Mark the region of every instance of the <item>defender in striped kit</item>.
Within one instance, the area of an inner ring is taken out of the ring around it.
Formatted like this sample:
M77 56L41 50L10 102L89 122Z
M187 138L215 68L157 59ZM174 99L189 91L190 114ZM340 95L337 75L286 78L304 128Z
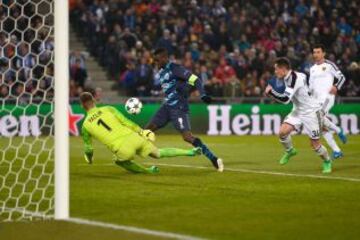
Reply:
M323 122L323 115L321 109L321 103L309 94L309 89L306 83L307 79L305 74L298 72L292 70L289 60L286 58L278 58L275 63L275 74L278 79L282 79L286 86L284 93L277 93L269 84L265 90L265 94L271 97L280 103L287 104L291 101L293 104L293 110L285 119L280 128L279 136L280 140L286 151L280 160L281 165L288 163L289 159L297 154L297 150L293 147L291 137L291 132L295 131L300 131L300 127L304 127L305 132L309 136L311 144L314 150L323 160L323 173L330 173L332 170L332 163L326 148L321 144L320 139Z
M325 49L323 45L319 44L313 47L313 56L315 63L310 69L309 86L312 95L321 102L325 117L324 125L325 129L323 133L324 138L333 151L333 157L334 159L342 157L343 153L335 141L333 136L333 132L336 132L339 138L343 143L347 143L347 138L345 134L342 129L328 119L327 115L333 106L335 102L335 97L337 93L341 88L345 82L345 78L343 74L335 64L329 60L325 59Z

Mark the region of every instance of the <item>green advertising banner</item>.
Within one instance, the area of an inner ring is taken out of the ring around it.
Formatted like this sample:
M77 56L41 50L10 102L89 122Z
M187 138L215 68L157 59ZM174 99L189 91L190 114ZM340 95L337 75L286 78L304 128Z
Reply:
M192 104L190 110L192 130L195 133L213 135L267 135L276 134L284 117L291 111L292 105L268 104L247 104L215 105ZM11 136L36 136L48 134L52 132L52 106L49 104L31 105L25 106L5 105L0 112L0 135L8 137ZM334 106L329 116L331 120L343 128L346 133L353 134L359 134L360 104L340 104ZM126 116L143 127L147 124L160 106L160 104L145 104L142 112L138 115L131 115L127 114L122 103L113 105ZM82 123L85 116L84 110L77 104L73 104L69 110L69 132L73 135L79 135ZM176 133L170 122L168 126L161 130L162 133Z

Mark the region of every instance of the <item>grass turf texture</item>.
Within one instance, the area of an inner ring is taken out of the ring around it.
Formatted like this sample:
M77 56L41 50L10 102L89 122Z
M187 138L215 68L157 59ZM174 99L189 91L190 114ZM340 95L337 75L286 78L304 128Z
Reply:
M112 156L103 146L95 142L94 165L87 165L83 159L81 138L71 138L71 158L70 165L71 177L70 200L71 216L116 224L134 226L213 239L357 239L360 234L360 182L331 179L320 179L305 177L285 176L226 171L227 167L233 169L245 169L321 176L321 160L310 148L306 136L293 136L294 144L300 152L285 166L279 166L278 161L283 151L276 137L271 136L217 137L206 137L201 138L225 161L225 173L217 173L211 167L210 162L203 157L162 159L153 161L148 159L136 161L148 164L168 164L209 167L205 169L160 166L160 175L137 175L125 172L111 162ZM342 146L345 154L343 159L335 161L333 173L327 176L360 179L360 136L350 136L349 144ZM178 136L158 135L157 142L158 147L190 147ZM34 229L34 235L38 236L49 231L40 230L41 226ZM63 222L50 222L54 229ZM80 234L77 239L89 239ZM127 233L120 231L123 236L127 239ZM20 226L19 231L25 226Z

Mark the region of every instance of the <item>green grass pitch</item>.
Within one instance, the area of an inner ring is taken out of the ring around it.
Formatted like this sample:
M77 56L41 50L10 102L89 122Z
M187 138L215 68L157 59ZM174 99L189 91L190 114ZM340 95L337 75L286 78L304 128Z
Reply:
M275 136L241 136L215 137L201 136L211 149L224 159L225 170L222 174L213 170L209 161L204 157L162 159L158 160L142 159L136 160L149 165L158 164L161 170L158 175L137 175L126 172L112 163L112 155L105 147L95 142L94 165L87 165L83 159L81 138L71 138L70 183L70 211L72 217L175 233L210 239L359 239L360 232L360 136L350 136L348 144L342 146L345 155L343 159L334 161L333 172L327 179L321 179L321 159L309 148L310 144L305 136L293 136L294 144L300 152L285 166L279 166L278 161L282 153L282 148ZM3 239L15 239L19 236L25 239L157 239L156 237L62 222L51 221L47 222L0 224L0 236L9 236ZM178 135L158 135L156 144L160 147L189 147ZM282 173L294 175L280 175ZM26 233L19 235L22 231Z

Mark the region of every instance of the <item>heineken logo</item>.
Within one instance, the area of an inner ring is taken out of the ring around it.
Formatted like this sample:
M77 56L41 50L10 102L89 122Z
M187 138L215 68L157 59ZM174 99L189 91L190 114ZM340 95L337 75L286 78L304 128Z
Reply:
M29 136L40 136L41 134L40 125L40 121L39 117L35 115L27 116L24 115L19 117L18 119L15 117L11 115L6 115L0 118L0 135L5 137L20 136L24 137Z
M260 107L256 105L252 106L251 110L251 114L247 114L238 112L236 113L232 112L232 105L221 105L217 106L213 105L208 107L208 129L207 134L210 135L266 135L278 134L282 120L282 116L279 114L260 114ZM359 134L359 125L358 116L355 114L341 114L337 116L329 113L329 117L331 121L343 128L344 132L350 134Z

